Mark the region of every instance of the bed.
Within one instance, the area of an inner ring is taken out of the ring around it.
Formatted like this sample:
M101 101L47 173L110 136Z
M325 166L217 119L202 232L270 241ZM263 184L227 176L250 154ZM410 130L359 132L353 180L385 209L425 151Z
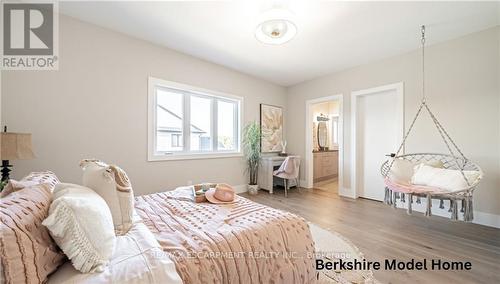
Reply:
M131 227L124 233L117 234L109 261L100 273L83 273L76 269L51 237L44 221L48 220L49 207L57 206L53 200L82 188L97 195L92 189L78 185L61 183L53 172L35 172L22 179L17 187L5 192L0 200L0 217L2 221L0 243L2 262L0 274L9 279L8 283L147 283L310 283L316 281L314 245L309 227L305 220L293 214L268 207L239 196L230 204L195 203L192 199L192 187L183 187L170 191L135 197L131 193ZM101 199L106 210L113 233L112 218L108 203ZM82 230L83 234L96 234ZM97 208L91 207L88 213ZM84 226L83 222L77 226Z
M191 188L183 187L173 191L158 193L136 197L135 208L137 213L155 237L162 249L174 262L178 273L184 283L310 283L315 281L316 273L314 266L314 245L309 228L305 220L293 214L268 207L238 196L233 204L218 205L207 203L194 203L191 199Z

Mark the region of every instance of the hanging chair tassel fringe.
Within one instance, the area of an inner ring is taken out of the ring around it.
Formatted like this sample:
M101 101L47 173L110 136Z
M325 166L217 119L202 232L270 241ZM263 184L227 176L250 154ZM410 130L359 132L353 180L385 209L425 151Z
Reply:
M439 207L440 209L444 209L445 208L444 205L444 200L442 199L440 199L440 203Z
M471 196L473 195L469 196L469 217L470 221L472 221L474 216L473 211L474 213L473 206L473 196Z
M400 201L403 203L405 203L405 195L407 194L401 193Z
M421 204L421 200L420 196L417 196L416 202L417 204Z
M392 202L393 208L397 208L397 196L398 192L393 192L393 200Z
M427 194L427 204L426 209L425 216L429 217L432 216L431 208L432 206L432 202L431 195L429 194Z
M453 200L452 203L452 209L451 220L455 221L458 220L458 207L457 200Z
M389 204L388 198L389 194L389 188L387 187L385 187L384 203L385 204Z
M450 212L451 214L452 210L453 202L451 198L449 201L449 208L448 212Z
M464 208L465 210L464 206L465 208L465 199L462 199L461 202L461 208L460 212L463 213L464 213Z
M392 205L393 204L393 200L392 195L393 194L392 190L390 190L387 186L386 189L384 200L384 203L388 205Z
M471 222L473 219L473 200L472 196L466 196L464 201L465 201L464 220L466 222Z
M408 215L412 214L412 210L413 196L414 195L410 194L408 196L408 201L407 214L410 214Z

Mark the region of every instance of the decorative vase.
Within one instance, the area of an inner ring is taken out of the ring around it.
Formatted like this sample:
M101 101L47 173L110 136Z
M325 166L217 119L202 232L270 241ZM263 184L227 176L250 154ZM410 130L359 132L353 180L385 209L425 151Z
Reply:
M259 186L257 185L248 185L248 193L251 195L256 195L258 194Z

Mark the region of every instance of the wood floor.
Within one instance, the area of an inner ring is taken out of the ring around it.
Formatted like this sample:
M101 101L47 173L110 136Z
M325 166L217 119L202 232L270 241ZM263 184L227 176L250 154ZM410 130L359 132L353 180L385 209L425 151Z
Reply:
M354 200L340 197L334 192L315 189L299 189L292 188L286 199L282 190L276 189L273 195L261 190L258 195L254 196L243 194L247 198L269 206L292 212L324 228L334 230L351 240L364 254L367 260L382 261L395 258L404 261L409 261L413 258L419 260L426 259L440 259L448 261L471 261L473 270L465 271L388 271L380 270L374 272L377 279L384 283L500 283L500 229L462 222L452 222L445 218L435 216L428 218L419 213L409 216L404 210L394 209L379 202L363 199Z
M338 191L338 179L336 178L332 178L334 179L324 180L326 181L315 182L313 186L314 188L326 191L329 191L333 193L337 193Z

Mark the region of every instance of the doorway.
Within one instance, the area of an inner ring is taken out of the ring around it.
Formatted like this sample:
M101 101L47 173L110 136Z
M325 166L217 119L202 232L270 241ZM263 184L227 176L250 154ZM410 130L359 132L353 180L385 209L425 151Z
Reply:
M382 201L384 197L384 184L380 172L380 166L383 161L387 159L386 155L394 151L397 147L402 138L404 129L404 115L403 84L399 83L360 91L353 92L351 97L352 147L352 177L351 184L355 191L356 197L361 197L374 200Z
M305 163L306 187L338 193L342 193L343 183L343 137L343 102L342 95L337 95L310 100L306 102L306 148Z

